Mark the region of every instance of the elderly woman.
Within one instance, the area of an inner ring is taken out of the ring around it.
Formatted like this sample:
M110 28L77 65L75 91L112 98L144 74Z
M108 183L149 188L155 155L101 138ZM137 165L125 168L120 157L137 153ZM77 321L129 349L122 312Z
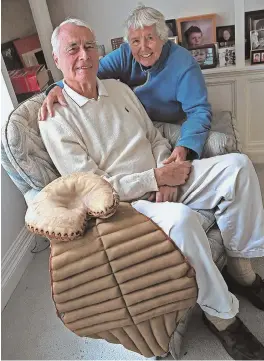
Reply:
M189 159L200 158L210 128L211 118L211 109L207 99L207 92L203 76L199 66L188 51L168 40L168 29L166 25L164 16L158 11L150 7L141 6L136 8L125 22L125 37L126 43L122 44L120 48L106 55L100 62L98 76L101 79L113 78L121 81L131 87L143 105L152 121L180 124L184 121L181 128L181 136L172 154L166 162L168 163L175 160L185 160L188 154ZM56 87L50 91L41 111L40 119L45 120L48 110L50 115L53 115L52 104L57 101L63 105L65 101L60 88ZM63 87L63 83L59 81L58 86Z

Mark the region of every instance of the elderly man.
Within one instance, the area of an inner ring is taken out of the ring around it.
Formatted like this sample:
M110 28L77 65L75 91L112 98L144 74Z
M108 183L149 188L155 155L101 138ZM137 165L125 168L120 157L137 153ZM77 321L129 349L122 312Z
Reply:
M210 209L217 208L216 216L230 261L229 268L232 272L232 276L240 280L240 283L233 283L251 295L252 302L259 308L264 308L263 295L263 282L251 267L249 257L260 257L264 255L264 218L259 185L253 166L246 156L237 154L220 156L209 159L193 161L190 177L191 164L187 161L177 161L166 165L162 163L170 154L170 146L153 125L142 105L130 88L115 80L100 80L96 77L98 68L98 56L94 33L86 24L79 20L69 19L56 28L52 36L53 55L58 68L62 70L64 77L64 86L63 93L69 107L56 106L55 118L39 123L42 137L54 164L62 175L78 171L92 171L108 180L119 194L122 201L133 201L133 207L150 218L166 232L182 251L195 269L199 292L197 301L205 313L205 321L213 332L217 335L230 355L237 359L260 359L264 357L264 348L236 316L238 312L238 301L234 295L230 293L222 276L213 261L208 240L202 226L199 214L193 210L204 208ZM169 202L153 203L147 200L153 193L168 192ZM180 186L178 195L176 186ZM242 195L244 200L240 205ZM175 203L177 196L179 203Z

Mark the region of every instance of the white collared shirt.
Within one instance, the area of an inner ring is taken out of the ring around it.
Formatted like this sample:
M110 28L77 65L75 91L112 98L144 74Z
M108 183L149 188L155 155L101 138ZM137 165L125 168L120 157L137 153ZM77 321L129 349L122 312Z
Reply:
M84 96L81 95L68 86L66 82L63 79L64 89L65 91L73 101L81 107L85 105L87 102L96 100L93 98L88 98ZM104 85L100 79L98 77L97 80L97 84L98 94L98 98L99 100L101 96L108 96L108 93Z

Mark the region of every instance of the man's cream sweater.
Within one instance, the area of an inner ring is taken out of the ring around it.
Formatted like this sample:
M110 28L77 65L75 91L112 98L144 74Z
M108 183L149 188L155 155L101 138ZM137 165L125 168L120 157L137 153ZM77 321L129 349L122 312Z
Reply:
M128 86L118 81L110 79L106 80L97 80L98 92L99 96L97 100L85 98L74 91L65 84L63 92L68 104L67 108L55 104L55 116L44 122L39 122L40 131L45 145L56 167L61 175L84 171L92 171L108 180L119 194L122 201L129 201L145 197L150 191L159 191L154 173L154 168L162 166L162 161L169 156L171 147L166 139L162 137L151 121L139 100Z

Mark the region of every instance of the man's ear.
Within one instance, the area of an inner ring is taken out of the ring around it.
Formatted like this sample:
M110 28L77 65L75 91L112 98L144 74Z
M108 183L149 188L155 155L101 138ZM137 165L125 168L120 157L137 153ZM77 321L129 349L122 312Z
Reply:
M58 69L60 70L59 61L58 62L58 57L54 52L52 53L54 61Z

